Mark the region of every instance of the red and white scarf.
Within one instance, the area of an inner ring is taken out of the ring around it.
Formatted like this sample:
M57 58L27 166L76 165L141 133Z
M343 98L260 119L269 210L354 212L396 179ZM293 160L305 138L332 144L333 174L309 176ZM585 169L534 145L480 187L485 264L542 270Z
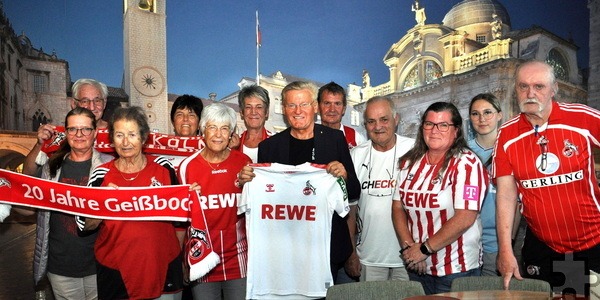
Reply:
M200 196L198 192L189 192L189 185L183 185L127 188L121 187L117 189L109 187L88 187L66 184L37 178L5 170L0 169L0 220L3 213L7 215L11 205L25 206L48 210L58 211L70 214L94 218L120 220L141 220L186 221L191 220L191 226L188 230L189 237L186 250L187 258L190 268L190 279L195 280L205 275L220 262L219 257L213 250L204 212L199 201Z
M205 144L203 138L198 136L184 137L159 133L150 133L144 145L144 152L151 154L158 154L188 156L195 152L204 148ZM66 141L65 127L61 126L56 126L55 133L51 139L46 140L42 147L42 151L49 155L57 150L62 143ZM98 129L94 148L100 152L107 153L115 153L114 145L110 144L109 134L107 129Z

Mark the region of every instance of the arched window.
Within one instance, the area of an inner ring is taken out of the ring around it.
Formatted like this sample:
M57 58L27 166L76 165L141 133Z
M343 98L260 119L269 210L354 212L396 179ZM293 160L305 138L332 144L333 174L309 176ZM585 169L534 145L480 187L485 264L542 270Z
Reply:
M44 112L39 109L38 109L32 117L32 131L36 131L39 129L40 125L48 123L47 117L45 116Z
M419 74L418 65L415 65L411 71L410 71L405 80L402 90L406 90L414 88L420 85L419 80Z
M431 83L436 80L442 76L442 71L440 66L436 63L433 61L429 60L425 62L425 83L427 84Z
M554 68L555 75L557 79L562 79L560 80L568 81L569 77L569 67L563 55L559 51L555 49L551 49L548 54L546 62Z
M402 90L407 90L411 89L427 84L429 84L440 78L442 75L442 68L434 61L430 60L426 60L414 66L407 75L405 80L403 86ZM424 70L424 74L421 75L420 69Z

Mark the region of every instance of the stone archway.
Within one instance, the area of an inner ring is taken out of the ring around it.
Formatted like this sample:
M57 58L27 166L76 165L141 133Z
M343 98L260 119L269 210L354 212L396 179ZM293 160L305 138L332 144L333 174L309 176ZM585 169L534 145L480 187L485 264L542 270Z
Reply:
M0 168L20 172L20 165L24 162L25 158L37 141L37 133L33 132L26 132L0 131Z

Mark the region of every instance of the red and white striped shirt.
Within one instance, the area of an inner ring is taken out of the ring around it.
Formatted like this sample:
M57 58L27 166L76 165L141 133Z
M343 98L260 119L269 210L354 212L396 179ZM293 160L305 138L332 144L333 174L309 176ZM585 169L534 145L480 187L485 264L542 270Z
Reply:
M552 110L548 122L536 130L522 113L509 121L501 127L494 153L492 172L494 178L513 174L517 184L519 192L522 196L523 214L535 235L555 251L562 253L586 250L600 243L600 192L594 170L593 147L600 147L600 112L582 104L568 104L553 102Z
M454 215L456 209L461 209L479 211L485 195L487 185L489 181L486 169L474 153L466 149L459 157L453 157L449 162L447 169L438 175L439 166L428 164L424 157L419 160L408 170L406 161L402 166L398 180L399 186L393 197L394 201L401 201L408 218L408 226L413 239L417 243L422 243L441 229ZM480 257L482 249L481 242L482 229L479 216L472 226L456 240L427 258L427 274L439 277L471 270L480 267Z

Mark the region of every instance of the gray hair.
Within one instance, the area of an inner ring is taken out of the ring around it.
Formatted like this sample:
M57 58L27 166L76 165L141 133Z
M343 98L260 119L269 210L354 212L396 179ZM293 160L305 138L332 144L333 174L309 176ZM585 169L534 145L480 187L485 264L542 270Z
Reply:
M93 79L83 78L81 78L74 83L72 87L72 97L77 98L79 98L79 91L83 85L91 85L100 91L102 97L106 102L107 100L108 94L108 90L107 86L103 83Z
M268 116L270 101L268 91L264 88L260 86L255 85L251 85L243 88L238 95L238 103L240 110L244 109L247 98L254 97L262 101L265 105L265 111Z
M386 102L389 106L392 112L392 116L395 117L399 116L398 112L396 111L396 107L394 102L391 98L383 96L375 96L367 100L365 105L365 109L363 113L363 120L366 120L366 109L371 103L382 102Z
M294 81L284 87L281 93L282 100L282 104L286 103L285 95L287 91L294 90L308 90L311 94L312 103L313 102L317 102L318 89L316 85L310 82L304 81Z
M133 106L129 107L120 107L115 110L111 117L110 121L108 125L109 135L110 141L113 142L114 140L114 124L118 121L122 120L135 122L138 126L139 130L139 133L142 144L146 142L150 132L150 130L146 114L142 108L138 106Z
M221 103L212 103L204 108L201 115L200 122L200 126L201 132L205 132L204 131L208 122L222 123L227 123L230 127L230 135L235 130L236 124L237 119L235 111L231 108Z
M547 70L547 72L548 80L555 95L558 94L558 85L556 81L556 77L554 67L546 62L544 61L537 60L531 59L533 60L527 60L518 65L515 71L515 76L514 74L515 82L517 82L516 81L521 70L524 66L539 64L544 66ZM517 87L515 83L514 88L516 92Z

